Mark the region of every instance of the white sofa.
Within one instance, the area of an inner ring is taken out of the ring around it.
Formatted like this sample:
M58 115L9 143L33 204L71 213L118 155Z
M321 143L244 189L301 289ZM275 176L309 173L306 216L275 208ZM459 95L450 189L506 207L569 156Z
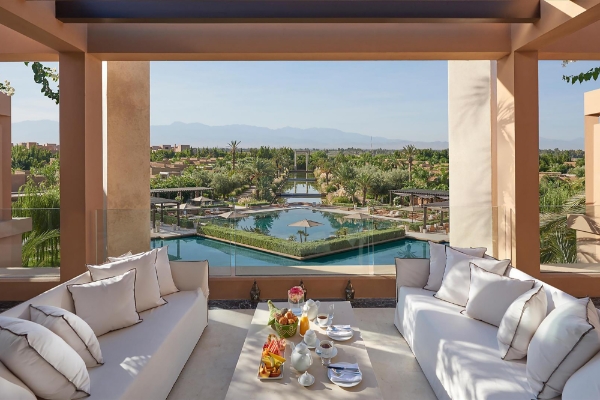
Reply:
M164 297L168 304L140 313L143 322L130 327L108 333L98 338L105 364L101 366L88 369L91 382L91 393L90 400L137 399L149 400L166 398L197 343L208 322L208 262L170 262L174 282L180 291ZM77 283L86 283L91 281L91 275L87 272L3 313L0 315L29 319L29 304L55 306L74 312L73 301L65 285ZM0 367L0 384L4 375Z
M468 317L460 313L464 308L432 297L435 292L423 289L429 274L429 259L397 259L396 264L397 271L408 263L412 264L411 271L422 271L420 287L407 287L397 280L397 303L394 323L409 345L438 399L471 400L531 400L535 395L530 389L526 376L526 359L514 361L503 361L500 356L497 339L497 327ZM600 353L572 376L567 383L562 396L562 400L600 400ZM548 312L573 297L537 279L535 285L543 285L548 297ZM510 268L505 275L522 280L534 278L514 268Z

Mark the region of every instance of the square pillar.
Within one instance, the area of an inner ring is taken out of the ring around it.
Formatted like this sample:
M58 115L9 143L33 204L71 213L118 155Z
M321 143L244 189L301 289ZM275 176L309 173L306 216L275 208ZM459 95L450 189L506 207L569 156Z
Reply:
M97 212L103 208L104 199L102 179L102 62L95 57L82 53L59 53L60 79L60 170L61 280L65 281L86 271L86 263L98 263L97 251L99 247L98 242L102 236L98 235Z
M585 186L586 208L585 215L569 215L567 221L569 227L576 230L577 246L577 262L582 263L600 263L600 237L598 233L600 228L600 183L595 182L600 176L600 162L595 160L595 154L600 154L600 89L584 93L584 117L585 151Z
M498 209L497 234L498 250L496 256L500 258L511 258L514 266L533 276L539 276L540 272L539 198L539 129L538 56L537 52L515 52L497 62L497 127L493 134L492 149L492 158L494 162L492 179L496 190L495 199Z
M496 251L494 237L494 220L492 177L492 132L497 126L493 120L496 98L495 88L496 84L496 62L485 61L448 61L448 106L450 179L449 184L450 202L450 243L455 246L464 247L488 247L488 254L492 254Z
M0 92L0 221L11 219L11 213L6 211L11 209L11 98Z
M104 188L106 195L106 251L108 256L117 256L130 251L136 253L149 250L151 225L150 212L150 62L103 62L104 140L105 144L104 165Z

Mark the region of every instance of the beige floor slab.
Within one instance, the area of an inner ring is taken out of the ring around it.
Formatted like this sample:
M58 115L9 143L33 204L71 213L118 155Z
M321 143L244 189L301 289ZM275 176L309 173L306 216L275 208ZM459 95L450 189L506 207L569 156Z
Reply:
M168 400L186 400L196 399L224 400L253 316L254 310L210 310L209 315L209 323L169 396ZM407 399L434 400L435 396L407 344L393 325L394 309L354 309L355 318L359 326L384 399L396 400Z

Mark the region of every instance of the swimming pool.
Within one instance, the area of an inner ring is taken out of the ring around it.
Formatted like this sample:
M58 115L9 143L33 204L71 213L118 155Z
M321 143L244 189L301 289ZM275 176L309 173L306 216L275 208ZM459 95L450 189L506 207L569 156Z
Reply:
M329 255L310 260L300 261L244 247L232 245L211 239L199 237L187 237L172 239L153 239L151 243L152 248L168 246L169 259L174 260L192 261L207 260L211 266L220 267L230 266L228 267L297 266L312 266L327 265L332 266L371 265L393 265L395 257L404 258L429 258L429 247L428 242L406 238L395 241Z
M318 222L323 225L307 228L308 240L311 241L328 238L335 235L340 229L345 229L347 234L373 229L374 225L376 229L385 229L395 226L394 222L380 219L372 220L351 220L344 218L346 214L336 213L306 208L299 208L295 209L288 209L269 212L253 213L242 219L228 220L216 218L210 222L240 230L259 231L264 234L284 239L294 236L299 241L298 231L305 229L288 225L306 219Z

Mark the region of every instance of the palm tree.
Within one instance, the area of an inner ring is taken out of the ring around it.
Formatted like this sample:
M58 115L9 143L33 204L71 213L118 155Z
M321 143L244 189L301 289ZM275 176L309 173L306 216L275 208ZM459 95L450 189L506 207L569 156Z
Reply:
M304 230L298 230L297 233L298 234L300 239L300 243L302 243L302 238L305 233Z
M228 147L231 149L232 159L232 170L235 171L236 161L236 152L241 142L242 141L233 140L232 141L228 143Z
M408 145L403 148L402 152L407 161L408 165L409 177L409 182L413 181L412 180L412 163L417 153L417 148L413 145Z
M546 208L542 208L540 215L540 238L541 242L540 261L543 263L573 263L577 262L576 242L575 231L567 226L567 214L585 214L585 194L578 194L571 197L561 205Z
M275 170L271 160L259 158L255 158L245 166L245 172L256 186L256 196L258 200L268 197L266 192L269 191L275 175Z
M327 187L329 184L329 177L332 172L333 172L334 168L333 163L327 159L323 159L319 164L319 168L323 174L324 173L325 173L326 183Z
M374 179L374 175L371 170L365 168L361 168L355 179L356 182L362 194L362 201L363 207L366 203L366 198L367 192L371 187Z

